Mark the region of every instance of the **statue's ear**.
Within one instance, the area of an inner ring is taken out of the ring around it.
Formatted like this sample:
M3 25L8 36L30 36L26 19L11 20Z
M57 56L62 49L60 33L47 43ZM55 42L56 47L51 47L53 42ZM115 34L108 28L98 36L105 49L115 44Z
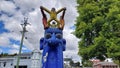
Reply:
M44 49L43 48L44 42L44 38L41 38L40 41L40 50Z
M67 40L63 39L63 51L67 50L66 49L66 41Z

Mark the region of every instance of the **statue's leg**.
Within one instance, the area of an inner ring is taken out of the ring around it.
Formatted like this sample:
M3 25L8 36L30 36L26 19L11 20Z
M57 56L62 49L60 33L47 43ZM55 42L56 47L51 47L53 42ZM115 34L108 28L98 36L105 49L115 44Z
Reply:
M62 47L63 51L67 50L66 49L66 40L65 39L61 40L63 41L62 44L63 44Z
M43 20L44 29L50 26L48 26L48 25L46 16L44 16L42 20Z
M65 24L64 23L64 19L60 17L60 28L63 29Z
M49 26L50 26L50 22L54 19L51 18L47 21L48 25Z
M54 20L57 22L57 26L60 27L60 21L56 19Z

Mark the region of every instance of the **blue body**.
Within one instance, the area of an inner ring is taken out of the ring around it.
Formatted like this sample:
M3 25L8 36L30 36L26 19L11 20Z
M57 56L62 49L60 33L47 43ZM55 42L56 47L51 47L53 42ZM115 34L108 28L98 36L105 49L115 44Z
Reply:
M66 41L67 40L63 39L63 34L61 29L57 28L47 28L49 29L45 29L45 31L44 38L41 38L40 41L40 50L43 50L42 57L42 68L64 68L63 61L63 51L65 51L66 45Z

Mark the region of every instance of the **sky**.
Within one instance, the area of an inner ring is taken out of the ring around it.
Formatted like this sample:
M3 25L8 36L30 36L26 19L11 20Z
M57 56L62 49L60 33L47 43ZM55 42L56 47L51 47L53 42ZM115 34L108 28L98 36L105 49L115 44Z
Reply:
M7 53L11 54L18 53L20 44L21 36L21 35L20 31L22 31L22 28L20 24L23 24L24 22L24 17L27 17L28 19L28 23L30 23L31 24L26 26L26 27L28 31L29 32L25 33L25 37L27 37L27 39L24 39L23 47L22 48L22 52L30 52L35 49L39 49L39 41L44 35L44 28L42 22L42 16L40 10L40 6L43 6L49 9L49 10L53 7L57 8L55 9L57 10L63 7L66 7L65 22L65 26L63 32L63 38L67 39L66 40L66 51L64 53L64 57L71 57L75 60L76 60L80 59L78 55L77 56L78 50L78 43L79 39L78 39L71 33L75 30L75 26L74 26L76 18L78 15L76 8L77 5L76 0L0 0L0 53Z

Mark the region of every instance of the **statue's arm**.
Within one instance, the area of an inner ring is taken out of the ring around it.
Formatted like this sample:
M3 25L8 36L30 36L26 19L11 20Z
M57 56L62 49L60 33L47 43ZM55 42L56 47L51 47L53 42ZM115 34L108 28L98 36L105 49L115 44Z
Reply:
M40 50L42 50L44 45L44 38L41 38L40 41Z
M41 12L43 17L46 17L46 15L43 10L42 6L40 6Z
M66 9L67 8L62 8L56 12L57 14L61 12L61 11L65 11Z
M63 11L61 18L63 19L65 14L66 9L66 7Z
M67 50L66 49L66 41L67 40L63 39L63 46L62 44L63 48L63 51Z
M40 8L43 12L43 10L49 13L51 12L46 8L42 6L40 6Z

